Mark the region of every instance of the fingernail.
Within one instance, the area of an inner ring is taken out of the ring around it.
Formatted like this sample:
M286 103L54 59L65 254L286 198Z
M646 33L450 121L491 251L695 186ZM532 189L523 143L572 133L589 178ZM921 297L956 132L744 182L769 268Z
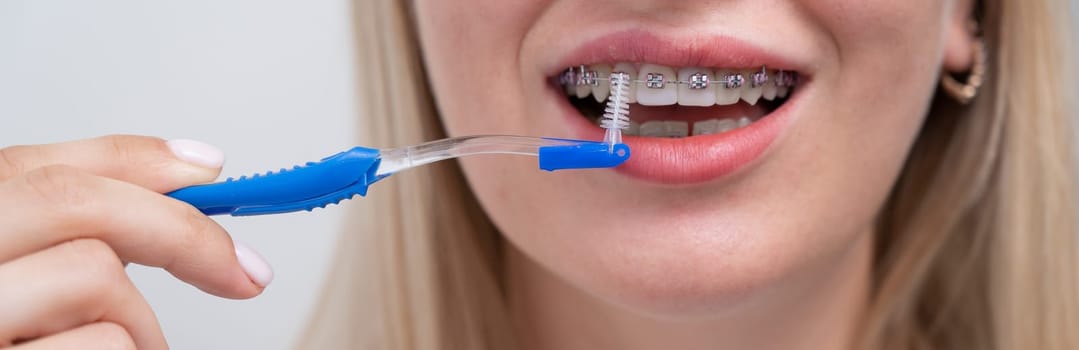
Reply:
M167 141L167 145L176 157L187 162L210 168L220 168L224 162L224 154L220 149L205 143L193 140L185 139L176 139Z
M238 261L250 280L261 287L265 287L272 282L274 275L273 270L261 255L246 245L238 242L234 242L235 250Z

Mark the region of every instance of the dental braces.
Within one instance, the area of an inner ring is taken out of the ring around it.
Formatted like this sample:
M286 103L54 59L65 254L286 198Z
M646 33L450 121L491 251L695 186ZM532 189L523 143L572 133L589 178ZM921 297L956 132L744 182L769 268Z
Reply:
M690 89L697 90L705 89L712 85L722 86L728 89L737 89L745 85L747 78L741 73L726 74L716 80L712 80L707 73L699 72L690 75L688 81L666 79L662 73L647 73L644 80L638 79L628 79L629 83L643 86L650 89L664 89L667 84L682 85L688 85ZM563 86L598 86L601 81L610 81L610 75L625 74L624 72L613 72L606 77L602 76L595 70L588 70L583 64L575 68L568 68L558 79ZM771 81L778 87L792 87L798 84L798 73L781 70L777 70L774 78L769 75L766 67L762 66L760 71L751 74L749 84L751 88L761 87Z

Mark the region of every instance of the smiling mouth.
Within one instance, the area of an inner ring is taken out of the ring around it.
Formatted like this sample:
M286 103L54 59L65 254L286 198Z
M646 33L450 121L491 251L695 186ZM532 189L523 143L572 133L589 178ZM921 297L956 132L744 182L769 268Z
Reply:
M689 35L665 34L642 29L628 29L597 35L559 53L543 70L550 94L573 138L603 140L606 132L596 123L610 89L609 78L611 73L621 72L631 76L629 113L630 127L622 141L632 150L631 158L615 169L617 173L650 183L665 185L689 185L723 179L738 172L747 173L767 158L767 154L782 148L779 141L797 117L811 89L813 77L812 63L797 54L782 54L783 49L728 36L697 33Z
M600 63L569 68L556 78L570 103L586 119L597 125L604 109L604 103L610 92L609 75L622 71L634 79L630 82L630 126L623 132L629 136L677 138L720 134L748 126L760 120L783 105L798 83L798 72L761 67L756 69L683 67L675 68L655 64L623 63L610 64Z

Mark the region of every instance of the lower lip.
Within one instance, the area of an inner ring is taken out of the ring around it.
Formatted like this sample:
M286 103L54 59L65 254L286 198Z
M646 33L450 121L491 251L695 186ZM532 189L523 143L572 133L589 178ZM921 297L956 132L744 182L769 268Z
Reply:
M725 177L752 164L763 155L787 125L799 94L792 91L792 96L777 109L748 126L718 134L680 138L667 138L624 136L624 142L632 151L630 159L614 170L620 173L645 181L663 184L691 184L705 182ZM602 141L605 130L588 121L566 99L559 91L555 90L565 117L578 138Z

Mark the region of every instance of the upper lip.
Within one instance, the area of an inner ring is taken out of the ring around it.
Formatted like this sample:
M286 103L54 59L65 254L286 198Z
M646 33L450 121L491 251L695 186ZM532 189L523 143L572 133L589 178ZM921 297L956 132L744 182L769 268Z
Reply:
M569 67L598 63L613 63L624 62L647 63L676 67L750 68L764 67L797 72L803 76L807 75L808 64L799 61L795 58L778 54L772 50L733 37L720 35L694 34L687 36L667 36L642 30L636 29L609 33L584 42L561 57L554 66L545 67L545 76L555 76Z

